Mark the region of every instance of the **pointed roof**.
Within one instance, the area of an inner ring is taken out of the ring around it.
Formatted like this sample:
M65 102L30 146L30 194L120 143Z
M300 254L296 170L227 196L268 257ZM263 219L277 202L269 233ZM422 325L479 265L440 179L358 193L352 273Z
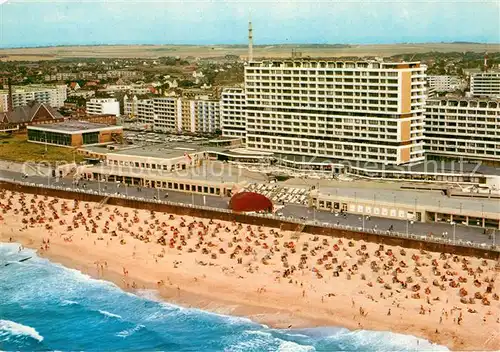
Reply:
M55 120L64 119L62 115L53 108L46 104L34 101L30 101L27 105L18 107L11 112L6 112L0 115L0 122L17 123L25 123L37 121Z

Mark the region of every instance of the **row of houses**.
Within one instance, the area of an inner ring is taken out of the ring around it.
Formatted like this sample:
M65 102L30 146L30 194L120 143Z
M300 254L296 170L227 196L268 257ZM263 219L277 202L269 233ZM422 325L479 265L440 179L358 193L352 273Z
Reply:
M141 72L136 71L124 70L109 70L111 71L101 73L95 72L84 71L78 72L62 72L53 74L49 74L44 76L44 80L47 82L61 81L65 81L81 79L98 79L121 78L137 78L142 76Z

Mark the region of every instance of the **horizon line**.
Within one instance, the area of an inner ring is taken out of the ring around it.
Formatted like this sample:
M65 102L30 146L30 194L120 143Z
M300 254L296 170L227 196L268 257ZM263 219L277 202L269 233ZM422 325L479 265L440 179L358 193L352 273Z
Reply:
M426 42L404 42L382 43L320 43L316 42L306 43L272 43L254 44L254 47L277 46L322 46L326 47L343 46L369 46L392 45L417 45L434 44L483 45L491 46L500 45L500 42L486 42L464 41L428 41ZM89 43L87 44L63 44L47 45L25 46L16 46L0 47L0 50L23 49L37 49L63 47L86 47L109 46L194 46L203 47L218 46L241 47L247 47L248 43L236 44L221 43L201 44L163 43L104 43L96 44Z

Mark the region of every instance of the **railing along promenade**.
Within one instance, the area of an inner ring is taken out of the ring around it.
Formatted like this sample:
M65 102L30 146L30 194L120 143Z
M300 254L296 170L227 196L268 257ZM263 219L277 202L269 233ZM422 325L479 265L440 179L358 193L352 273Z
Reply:
M449 246L468 248L475 248L487 252L495 252L500 260L500 246L496 245L491 245L458 239L453 243L453 239L430 236L403 233L392 231L386 231L375 229L370 229L353 226L292 218L284 218L268 213L253 213L251 214L243 214L247 217L257 219L266 219L273 220L277 223L293 225L297 228L301 227L304 233L315 233L317 232L308 231L307 227L314 228L331 229L369 235L375 235L390 238L430 243ZM92 195L100 197L108 197L111 199L120 199L160 205L165 205L190 209L196 209L202 211L231 214L236 215L241 213L236 213L230 210L202 205L174 202L166 200L132 196L88 189L77 188L43 184L3 178L0 177L0 188L7 188L2 183L12 184L14 185L60 191ZM289 227L287 230L294 231L293 227ZM255 225L258 221L252 221Z

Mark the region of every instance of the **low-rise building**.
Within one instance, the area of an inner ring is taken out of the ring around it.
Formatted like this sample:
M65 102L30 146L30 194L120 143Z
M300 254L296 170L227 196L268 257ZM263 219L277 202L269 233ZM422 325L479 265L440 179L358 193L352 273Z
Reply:
M62 81L73 80L77 78L77 74L76 73L66 72L61 72L59 73L46 75L45 74L44 79L46 82L57 81Z
M438 99L434 98L427 101L426 108L425 131L425 148L427 157L437 157L470 160L477 160L500 163L500 100L492 99L484 99L448 98Z
M0 130L16 129L23 130L29 125L43 124L64 121L64 117L48 104L33 101L24 106L17 107L12 111L0 112Z
M70 91L68 95L70 97L81 97L86 99L91 98L95 96L95 91L93 90L80 90L76 91Z
M32 126L28 126L28 141L30 142L71 147L77 147L85 145L112 143L120 140L123 133L122 126L100 124L83 121L65 121L57 123Z
M87 113L91 115L95 115L112 114L116 116L120 116L120 108L119 103L116 99L112 98L103 98L99 99L90 99L86 104L86 109Z

